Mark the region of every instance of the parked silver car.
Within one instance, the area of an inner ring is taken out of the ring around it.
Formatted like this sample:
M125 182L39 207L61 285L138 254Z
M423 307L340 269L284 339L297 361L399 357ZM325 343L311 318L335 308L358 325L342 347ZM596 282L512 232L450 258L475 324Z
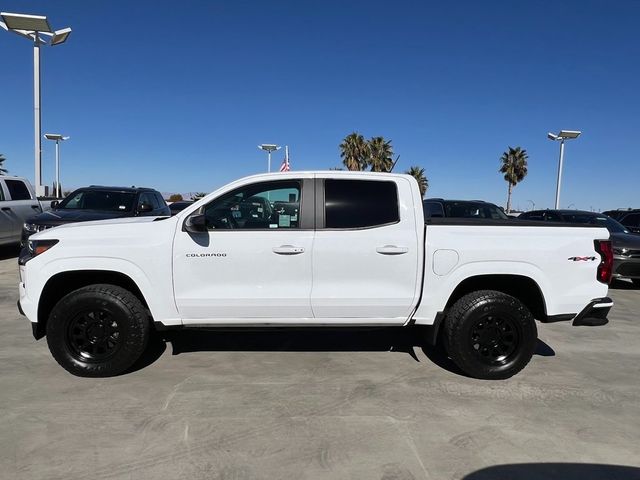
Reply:
M23 225L26 219L34 215L42 212L42 207L36 197L35 192L28 180L18 177L0 176L0 246L11 245L20 243Z

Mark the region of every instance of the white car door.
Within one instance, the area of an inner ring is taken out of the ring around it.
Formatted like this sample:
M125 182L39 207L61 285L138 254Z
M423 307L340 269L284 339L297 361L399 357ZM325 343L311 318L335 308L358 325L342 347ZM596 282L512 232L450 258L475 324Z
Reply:
M312 249L314 237L313 222L314 184L312 179L293 178L288 175L285 180L262 181L241 186L211 201L198 212L205 215L207 232L191 233L178 226L174 243L174 288L177 307L185 324L220 324L232 319L236 323L268 323L271 318L275 322L279 320L312 318L310 299L312 276Z
M313 254L313 274L312 307L316 319L325 319L329 322L357 323L357 319L367 319L367 323L401 324L405 322L416 304L420 288L421 260L418 227L412 202L421 200L412 198L411 184L407 179L380 175L380 179L341 178L332 174L335 178L319 179L317 202L324 205L324 210L320 209Z

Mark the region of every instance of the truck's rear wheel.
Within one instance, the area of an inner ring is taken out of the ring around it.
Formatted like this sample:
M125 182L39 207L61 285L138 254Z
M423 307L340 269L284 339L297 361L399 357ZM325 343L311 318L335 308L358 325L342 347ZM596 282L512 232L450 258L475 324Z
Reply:
M517 299L501 292L485 290L473 292L462 297L451 308L445 320L444 337L445 347L449 356L460 369L469 376L482 379L505 379L514 375L524 368L530 360L535 349L537 338L537 331L534 318L529 310Z
M47 323L47 342L52 355L61 366L74 375L86 377L106 377L120 374L132 366L145 350L150 332L148 317L144 307L136 296L121 287L104 284L97 284L81 288L70 293L61 299L52 310Z

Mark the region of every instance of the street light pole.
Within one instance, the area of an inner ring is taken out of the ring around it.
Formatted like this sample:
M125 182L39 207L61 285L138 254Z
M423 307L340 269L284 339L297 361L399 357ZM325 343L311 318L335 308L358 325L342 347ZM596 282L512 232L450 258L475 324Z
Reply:
M268 154L268 171L270 174L271 170L271 153L280 149L281 147L275 144L260 144L262 145L258 145L258 148L267 152Z
M55 190L56 198L61 198L60 177L60 142L69 139L70 137L59 134L45 134L45 138L49 140L54 140L56 143L56 164L55 168L56 172L56 188Z
M564 150L564 146L565 140L577 138L581 133L581 131L562 130L557 134L558 135L550 133L547 135L550 140L556 141L560 141L560 149L558 169L556 190L555 205L555 210L559 209L560 202L560 198L561 184L563 164Z
M40 70L40 39L37 31L35 32L34 39L34 131L34 137L35 143L34 147L35 157L35 181L36 195L40 196L44 194L42 186L42 164L41 160L42 156L41 131L41 110L40 105L41 101Z
M558 169L557 177L557 181L555 201L555 210L559 209L560 200L561 184L563 164L564 150L564 139L562 139L560 143L560 149Z
M66 41L71 32L71 28L53 31L46 16L0 12L0 28L6 30L33 41L34 53L34 145L35 169L34 180L37 197L44 195L44 187L42 183L42 174L41 161L42 155L41 132L41 98L40 65L40 46L46 44L53 46L60 45ZM50 37L48 41L44 36Z

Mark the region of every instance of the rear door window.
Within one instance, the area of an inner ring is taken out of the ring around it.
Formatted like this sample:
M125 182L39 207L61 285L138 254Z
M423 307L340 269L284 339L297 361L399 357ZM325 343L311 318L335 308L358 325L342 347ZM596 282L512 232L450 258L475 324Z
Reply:
M375 227L400 222L396 182L388 181L325 179L325 228L347 229Z
M19 180L13 180L5 179L6 184L8 189L11 200L31 200L31 194L26 186L23 181Z

